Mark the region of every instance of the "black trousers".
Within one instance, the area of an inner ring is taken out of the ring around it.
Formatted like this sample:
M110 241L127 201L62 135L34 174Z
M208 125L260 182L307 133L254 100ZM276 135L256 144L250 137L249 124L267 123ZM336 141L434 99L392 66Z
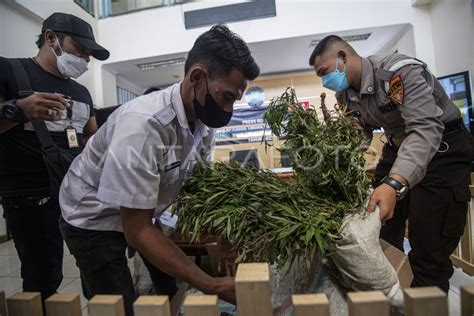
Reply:
M393 218L387 221L381 231L381 238L403 251L403 242L407 218L409 224L408 233L411 250L409 254L409 259L414 276L412 287L431 286L439 286L444 292L449 292L449 282L454 270L450 260L450 256L456 248L463 233L466 222L467 204L470 199L469 183L473 148L472 137L468 131L460 131L443 138L442 150L446 149L448 143L449 149L445 152L438 152L428 166L426 175L422 181L412 188L405 199L397 203ZM376 178L373 186L377 186L379 180L389 173L397 154L398 149L386 144L383 149L382 157L376 169Z
M43 300L56 293L63 279L62 271L63 255L63 240L59 230L58 220L60 215L59 201L51 199L41 206L40 198L23 198L11 198L5 199L1 202L5 212L5 217L13 238L14 243L21 263L21 276L23 280L23 291L41 292Z
M124 299L125 309L127 316L133 315L133 302L139 297L135 292L131 274L128 267L125 252L127 247L127 243L123 233L112 231L95 231L78 228L68 224L61 217L60 224L60 230L72 255L75 257L76 263L80 271L83 291L84 296L89 299L98 294L114 294L123 295ZM156 268L145 258L141 256L150 274L155 290L156 294L161 295L168 295L171 299L177 291L176 282L175 278L163 272Z

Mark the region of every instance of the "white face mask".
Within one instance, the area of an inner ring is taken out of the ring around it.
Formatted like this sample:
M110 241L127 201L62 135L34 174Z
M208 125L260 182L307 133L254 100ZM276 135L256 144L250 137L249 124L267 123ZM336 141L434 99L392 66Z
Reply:
M56 55L54 49L52 49L57 59L57 65L58 69L62 76L66 78L78 78L88 70L88 62L84 59L68 53L64 52L60 44L59 43L59 39L57 39L60 48L62 52L60 56Z

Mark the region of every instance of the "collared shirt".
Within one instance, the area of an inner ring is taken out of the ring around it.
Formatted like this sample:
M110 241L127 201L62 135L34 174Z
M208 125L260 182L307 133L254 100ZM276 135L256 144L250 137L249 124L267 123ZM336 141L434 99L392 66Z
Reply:
M362 71L360 92L350 88L344 92L336 94L337 100L348 106L350 110L360 112L362 123L376 127L383 128L385 134L399 137L404 139L390 173L395 173L404 177L412 187L422 180L426 173L427 166L439 148L441 141L445 123L460 118L460 111L447 96L444 90L435 77L422 66L411 64L406 65L395 71L389 71L390 67L400 60L408 59L408 56L395 53L387 56L374 56L367 58L362 58ZM385 89L385 82L389 82L399 75L403 83L402 98L403 103L399 105L390 100Z
M174 202L184 182L190 174L198 158L209 160L214 140L214 132L199 121L196 122L194 135L190 132L180 92L181 84L175 84L167 89L137 98L123 105L112 114L107 121L88 142L82 154L75 159L63 181L60 192L60 204L63 218L71 225L81 228L93 230L102 230L123 231L120 216L120 207L140 209L155 209L154 217L158 218L166 208Z

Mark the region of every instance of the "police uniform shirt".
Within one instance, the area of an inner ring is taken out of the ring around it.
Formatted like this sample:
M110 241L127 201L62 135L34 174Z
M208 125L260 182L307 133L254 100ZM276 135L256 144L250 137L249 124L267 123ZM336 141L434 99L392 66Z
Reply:
M389 135L404 139L398 151L397 157L390 172L401 175L407 180L410 187L414 186L423 179L426 173L427 166L439 148L441 141L445 123L460 118L460 111L448 97L436 78L423 66L409 63L394 71L389 70L393 65L403 60L412 59L404 55L396 53L388 56L374 56L367 58L362 58L362 71L360 93L351 88L336 95L337 99L348 106L352 110L360 112L363 123L376 127L382 127L386 135Z
M184 182L189 175L197 159L209 160L214 140L214 132L199 121L196 122L194 135L190 132L180 92L181 84L178 83L164 90L137 98L125 104L115 111L88 143L82 154L74 160L62 184L60 192L60 203L63 217L70 225L85 229L107 231L123 231L120 216L120 207L143 209L155 209L154 217L157 218L168 206L174 202Z

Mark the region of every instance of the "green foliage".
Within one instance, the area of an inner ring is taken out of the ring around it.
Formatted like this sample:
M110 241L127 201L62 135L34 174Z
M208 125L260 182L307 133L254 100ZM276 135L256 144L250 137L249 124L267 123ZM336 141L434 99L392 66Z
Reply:
M344 212L343 206L330 204L298 185L291 185L284 182L275 174L269 171L260 171L252 167L244 166L236 161L228 163L200 163L196 165L193 175L185 185L177 203L177 210L181 232L191 232L193 240L197 239L202 231L212 234L218 234L233 245L239 261L248 261L285 262L299 256L305 257L317 248L323 255L338 238L339 221L335 220L335 214Z
M370 183L368 176L363 167L365 162L363 154L364 150L361 145L364 139L356 119L341 110L333 114L327 123L318 120L316 111L312 108L306 109L298 104L294 89L288 88L281 97L273 99L265 115L266 122L275 136L285 136L285 141L280 151L289 155L293 160L293 168L304 185L313 191L313 193L334 203L340 203L345 202L349 203L351 209L359 209L366 199Z
M275 174L269 171L263 171L234 162L226 163L197 163L192 176L186 183L177 201L176 211L179 217L178 225L182 232L191 234L193 240L197 240L202 232L219 235L231 243L237 255L237 262L251 261L256 262L282 263L299 258L309 259L316 249L324 256L340 238L338 231L345 215L359 210L367 196L369 181L363 168L364 160L361 148L362 139L355 120L340 113L335 113L327 124L319 121L315 109L306 109L298 105L294 90L288 89L281 97L273 99L264 117L275 136L285 136L286 140L281 151L290 155L293 159L293 166L298 178L298 183L291 185L284 182Z

